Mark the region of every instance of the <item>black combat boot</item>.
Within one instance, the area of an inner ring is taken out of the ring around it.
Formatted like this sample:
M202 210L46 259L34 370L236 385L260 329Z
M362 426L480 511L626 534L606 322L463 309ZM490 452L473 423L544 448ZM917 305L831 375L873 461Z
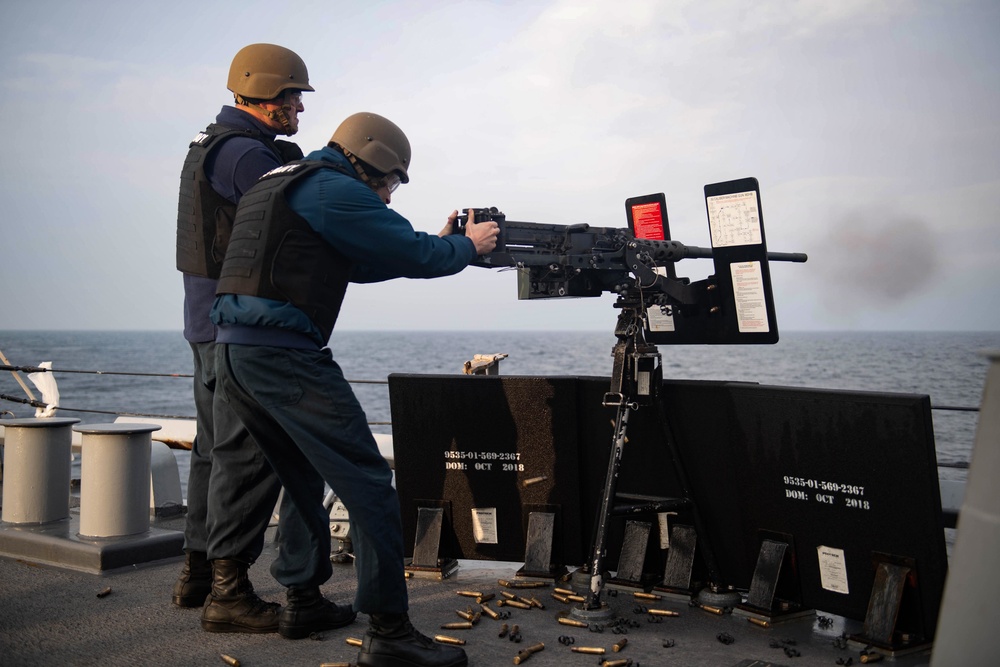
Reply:
M212 632L267 633L278 631L278 621L281 608L279 604L264 601L255 594L252 585L247 576L248 565L239 561L228 559L211 560L213 572L211 595L206 599L201 616L201 624L204 630Z
M416 630L409 621L408 614L370 614L370 629L366 632L357 661L358 667L467 667L467 658L465 651L458 647L436 643Z
M212 583L212 568L207 559L205 552L197 551L187 551L183 568L178 580L174 583L172 601L175 605L187 608L202 607L211 591Z
M282 637L290 639L301 639L314 633L343 627L353 623L357 615L350 606L339 606L323 597L318 587L308 587L304 588L290 587L287 591L287 604L280 614L278 631Z

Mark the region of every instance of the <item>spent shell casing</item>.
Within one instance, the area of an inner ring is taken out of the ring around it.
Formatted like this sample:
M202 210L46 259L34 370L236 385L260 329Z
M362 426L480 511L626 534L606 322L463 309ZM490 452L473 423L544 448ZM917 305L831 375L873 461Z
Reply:
M359 647L362 646L362 640L358 638L349 637L345 639L345 643L351 646Z
M629 659L617 659L613 660L606 660L601 663L601 667L626 667L630 664L631 660Z
M226 654L220 654L220 657L225 663L231 667L240 667L240 661L236 658L233 657Z
M541 588L549 586L548 582L534 581L529 581L519 582L507 580L498 580L499 585L506 588L519 589Z
M572 646L570 650L573 652L585 654L602 655L607 651L602 647L584 647Z
M522 481L522 487L525 488L545 481L549 478L543 475L526 479Z
M501 596L506 599L509 600L513 600L518 598L515 594L505 591L501 591Z
M111 594L112 593L112 589L111 587L107 587L97 593L96 596L98 598L103 598Z
M587 597L573 594L575 595L567 595L566 597L568 601L575 602L585 602Z
M557 587L553 589L554 593L565 595L573 595L576 593L572 590Z
M460 610L456 610L456 614L461 618L467 621L473 621L474 615L471 610L464 611Z
M472 629L473 625L472 621L465 621L459 622L445 623L440 626L441 629Z
M466 641L461 639L443 635L438 634L434 636L434 640L440 643L454 645L465 645Z
M457 595L467 597L471 597L475 598L480 597L483 595L481 592L473 591L465 591L461 590L457 591Z
M477 597L476 600L477 603L482 604L491 600L494 599L495 595L494 593L487 593L489 594L484 594Z
M654 616L679 617L680 613L676 611L659 609L649 609L647 613Z
M508 600L504 601L504 606L511 606L516 608L525 609L531 609L532 607L531 603L526 603L519 600Z
M560 602L565 603L569 601L568 597L564 595L556 593L553 593L552 596L555 599Z
M707 605L698 605L699 608L710 613L718 615L724 615L724 609L718 607Z
M662 599L662 596L656 594L641 592L636 592L632 594L634 598L639 599L650 600L657 601Z
M352 667L352 664L349 662L334 662L330 663L321 663L319 667Z
M864 654L860 656L860 663L867 664L881 661L885 657L879 653L873 653L869 652Z
M771 623L765 620L753 617L747 617L747 621L753 624L763 628L771 628Z
M628 642L627 638L621 638L618 642L614 644L612 648L614 652L619 652L626 646Z
M507 635L508 631L508 625L505 623L502 625L498 634L498 637L503 638Z
M556 620L561 624L576 627L584 628L588 627L588 623L586 622L568 618L564 617L560 617Z
M514 665L520 664L528 659L532 655L544 649L544 643L539 643L535 645L524 649L517 654L514 659Z
M481 605L483 614L484 613L494 620L499 620L499 614L494 610L485 604Z
M533 596L526 601L531 605L530 606L540 609L545 609L544 604L535 597Z

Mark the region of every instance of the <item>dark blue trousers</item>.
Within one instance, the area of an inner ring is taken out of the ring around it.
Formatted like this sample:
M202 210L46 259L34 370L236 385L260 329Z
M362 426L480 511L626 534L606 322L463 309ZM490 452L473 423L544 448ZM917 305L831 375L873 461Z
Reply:
M192 451L187 492L188 511L185 528L185 549L206 552L209 559L233 559L249 564L254 563L262 552L266 531L280 491L280 483L263 453L227 403L216 399L216 355L218 348L214 342L190 343L194 354L194 393L197 417L197 431ZM306 528L294 508L282 503L280 532L300 541ZM298 578L313 576L299 572ZM295 583L295 575L289 578Z
M315 585L325 582L331 574L329 516L315 497L322 494L325 480L349 510L358 584L354 608L363 613L401 613L408 610L399 502L392 481L392 470L380 454L364 412L329 350L302 350L260 346L218 344L217 369L220 395L232 408L262 448L309 531L285 535L280 546L284 560L275 562L271 571L280 582L287 575L286 568L316 564L322 554L327 567L315 567Z

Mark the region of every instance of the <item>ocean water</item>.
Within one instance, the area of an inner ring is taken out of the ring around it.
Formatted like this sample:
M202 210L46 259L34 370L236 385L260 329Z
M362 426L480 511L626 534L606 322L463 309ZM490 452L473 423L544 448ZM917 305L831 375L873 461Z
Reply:
M660 346L665 378L676 379L751 381L771 385L929 394L934 407L979 407L988 364L981 351L1000 348L1000 332L972 333L912 332L783 332L778 344L771 346ZM0 331L0 350L13 366L32 366L51 360L60 391L60 416L78 417L85 423L112 421L113 415L78 410L183 417L194 416L191 385L192 355L180 332L110 331ZM461 374L464 363L476 354L507 353L499 371L505 375L610 375L614 337L611 330L561 332L335 332L329 346L350 381L384 381L389 373ZM964 479L965 470L959 467L970 458L977 417L975 412L934 409L933 418L941 478ZM358 383L353 386L376 433L391 433L388 390L385 384ZM0 371L0 394L19 399L27 397L10 372ZM3 398L0 409L21 417L32 416L35 409Z

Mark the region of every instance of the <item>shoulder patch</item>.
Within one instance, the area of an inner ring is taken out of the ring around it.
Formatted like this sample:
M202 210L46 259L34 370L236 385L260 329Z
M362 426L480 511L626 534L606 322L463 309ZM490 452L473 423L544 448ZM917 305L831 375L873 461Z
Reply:
M193 144L204 145L211 139L211 135L207 134L204 132L199 132L194 138L191 142Z

